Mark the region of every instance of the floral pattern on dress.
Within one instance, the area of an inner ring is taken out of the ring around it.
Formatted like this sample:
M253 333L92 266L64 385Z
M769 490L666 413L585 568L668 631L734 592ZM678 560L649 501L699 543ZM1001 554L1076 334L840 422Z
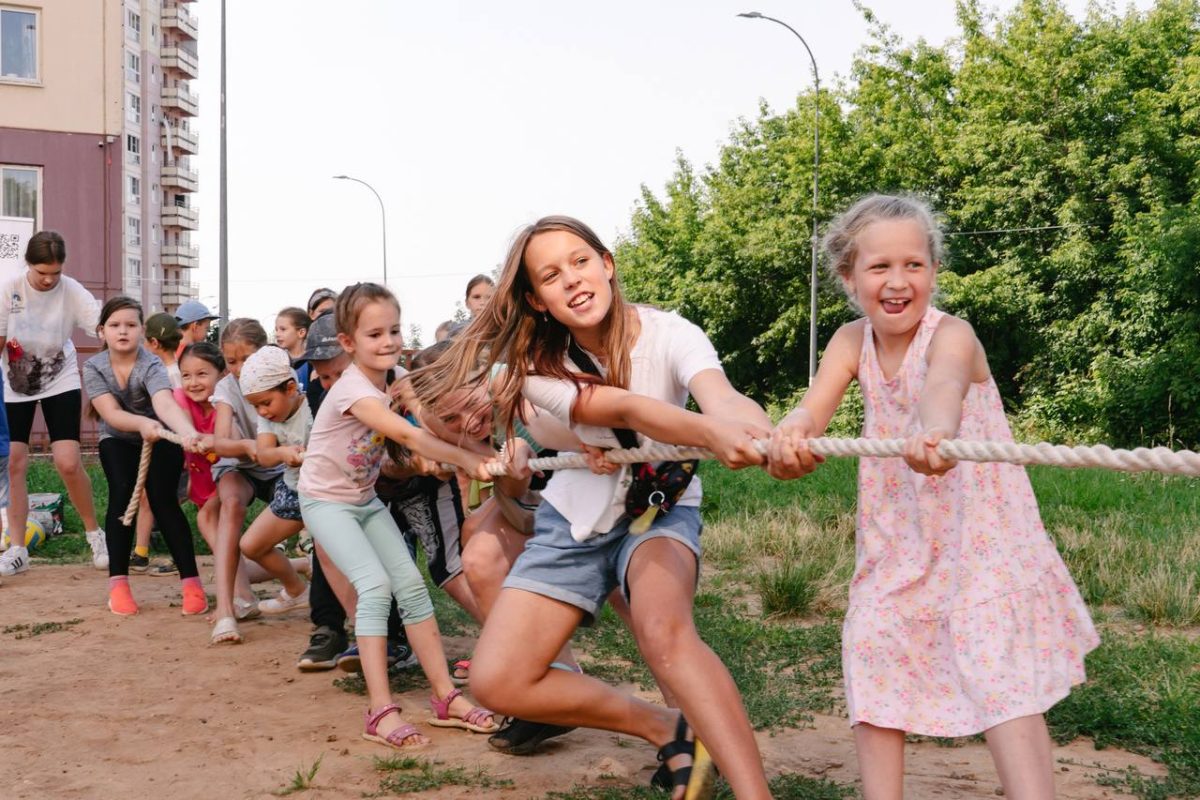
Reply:
M1084 656L1100 643L1089 612L1041 521L1036 499L1024 468L1013 464L961 462L943 477L915 474L900 458L860 459L855 569L843 632L843 667L850 720L932 736L954 737L975 734L1014 718L1045 712L1085 678ZM896 375L887 381L879 366L870 322L864 328L858 375L865 405L864 437L902 439L921 431L916 407L927 375L926 351L944 312L929 308ZM965 398L958 439L1013 441L995 381L972 384Z

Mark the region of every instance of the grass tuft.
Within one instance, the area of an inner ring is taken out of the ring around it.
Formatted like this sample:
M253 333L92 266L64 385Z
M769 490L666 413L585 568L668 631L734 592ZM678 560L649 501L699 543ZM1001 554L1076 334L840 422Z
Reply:
M300 791L304 791L311 788L316 775L320 768L323 757L322 754L307 768L302 765L295 772L290 783L272 793L278 796L286 796Z
M514 785L511 780L494 778L482 767L472 770L461 767L442 767L439 762L407 756L396 755L386 758L375 758L375 770L383 775L378 792L371 796L396 795L428 791L446 786L471 786L483 789L510 788Z

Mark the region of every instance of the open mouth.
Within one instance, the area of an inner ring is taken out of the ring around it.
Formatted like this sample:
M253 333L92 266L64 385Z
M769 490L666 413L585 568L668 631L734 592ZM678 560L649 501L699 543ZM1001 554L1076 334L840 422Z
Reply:
M911 301L907 299L885 299L881 301L881 305L886 314L898 314L903 312L907 307Z
M589 301L594 297L594 293L588 292L584 292L577 295L570 300L567 306L572 309L577 309Z

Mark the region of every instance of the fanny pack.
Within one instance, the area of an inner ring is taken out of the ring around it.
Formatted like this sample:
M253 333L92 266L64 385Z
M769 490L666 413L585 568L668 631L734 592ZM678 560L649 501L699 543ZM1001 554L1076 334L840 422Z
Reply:
M698 460L664 461L657 466L643 461L630 465L631 481L625 499L625 512L631 519L629 533L636 535L646 532L658 514L668 514L685 492L696 472ZM584 372L600 378L599 370L591 358L572 338L568 345L568 353L577 366ZM623 449L636 449L639 445L636 433L628 428L612 428L613 432Z

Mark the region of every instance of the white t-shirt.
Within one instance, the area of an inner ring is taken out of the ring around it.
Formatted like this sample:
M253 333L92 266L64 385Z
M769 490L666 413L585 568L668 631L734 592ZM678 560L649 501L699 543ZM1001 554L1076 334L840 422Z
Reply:
M718 355L702 329L674 313L637 305L642 329L631 353L631 375L629 391L681 407L686 405L690 381L700 372L710 369L723 370ZM624 514L624 500L631 478L629 466L625 465L614 475L597 475L585 469L557 470L542 493L543 498L571 522L573 539L581 541L612 529ZM585 444L615 449L621 446L611 429L571 423L571 410L579 393L571 381L532 376L525 379L523 394L529 401L569 426ZM702 494L700 479L693 479L676 505L699 506ZM580 371L568 357L564 360L573 371ZM651 440L639 434L639 442L644 445Z
M0 286L0 336L18 344L22 352L20 358L10 361L11 349L6 347L2 360L8 390L6 400L10 402L28 402L82 388L76 352L71 336L76 327L95 338L100 310L100 302L75 279L64 275L52 290L40 291L30 286L26 270Z
M257 422L257 434L270 434L275 436L279 446L291 446L306 447L313 422L313 418L307 402L301 394L299 405L296 412L283 422L275 422L259 416ZM299 467L286 466L283 478L288 487L295 491L299 477Z

